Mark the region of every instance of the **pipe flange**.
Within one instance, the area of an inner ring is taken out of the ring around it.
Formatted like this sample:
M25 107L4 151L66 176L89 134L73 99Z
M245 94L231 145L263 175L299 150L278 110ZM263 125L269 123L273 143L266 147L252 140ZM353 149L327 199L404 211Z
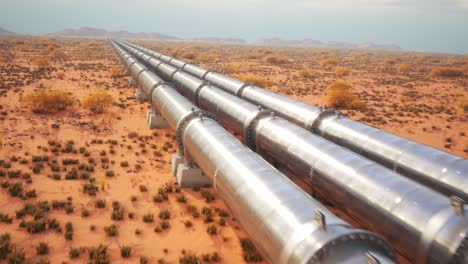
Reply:
M178 72L183 71L181 69L177 69L171 74L169 79L172 81L173 81L173 76Z
M214 72L210 70L208 70L202 75L201 79L203 79L203 81L208 74Z
M174 57L170 57L170 59L166 62L170 64L170 61L174 59Z
M194 110L192 107L192 111L189 115L184 116L177 126L176 131L176 141L179 148L179 152L184 154L185 156L185 151L184 149L182 136L185 129L187 125L192 119L201 117L202 118L208 118L217 121L217 118L211 113L207 111L203 110Z
M132 65L139 62L137 61L139 60L134 59L134 60L128 67L129 70L131 70Z
M319 132L318 129L319 126L323 120L324 119L327 117L332 116L336 116L338 117L343 115L337 110L335 109L326 109L321 111L311 125L310 124L309 130L317 134Z
M254 86L256 84L248 82L244 82L244 84L237 90L236 95L237 96L242 98L242 94L245 89L246 88L250 86Z
M186 62L179 68L183 70L184 70L184 67L191 64L192 63Z
M194 103L198 108L199 104L199 95L201 91L204 87L208 86L211 84L208 82L204 81L195 89L194 96Z
M138 85L138 79L140 74L147 70L146 66L145 68L141 69L136 75L135 79Z
M466 257L465 253L468 252L468 236L466 237L465 237L457 249L451 260L450 259L449 264L454 264L463 263L466 259L467 255Z
M256 148L256 143L254 137L254 129L255 127L261 119L267 116L274 117L275 113L271 110L265 110L261 109L257 112L256 116L251 119L248 124L245 128L244 133L244 142L250 149L255 150Z
M159 59L158 58L159 62L160 63L157 63L156 67L155 65L155 70L158 70L159 66L165 63Z
M149 57L145 62L145 64L148 64L151 59L153 59L153 57L151 56L147 56Z
M314 254L311 259L312 263L323 263L323 258L329 255L333 254L334 249L341 245L351 242L358 241L365 241L367 245L371 245L379 249L383 250L386 256L394 260L396 259L395 253L391 247L381 238L366 231L360 233L351 233L345 234L327 243Z

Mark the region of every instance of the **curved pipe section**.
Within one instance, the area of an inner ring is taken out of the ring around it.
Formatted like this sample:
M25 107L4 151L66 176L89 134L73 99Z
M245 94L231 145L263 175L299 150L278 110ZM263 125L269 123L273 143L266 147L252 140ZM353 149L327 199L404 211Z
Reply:
M173 81L181 92L200 107L215 114L224 126L243 136L246 143L251 142L257 152L266 153L287 167L301 178L308 178L314 189L364 225L385 235L387 239L393 243L399 252L414 262L421 263L443 263L456 262L468 256L465 245L468 234L468 208L464 205L452 207L451 202L448 198L363 157L351 151L334 144L295 125L282 118L278 118L264 112L253 105L212 85L205 85L202 80L168 65L162 64L156 71L157 75L172 76L168 81ZM124 45L132 54L137 50ZM143 54L138 58L143 59L149 55Z
M193 159L210 179L220 196L243 226L264 257L271 263L302 263L364 263L369 260L377 260L381 263L394 263L394 255L390 247L379 237L367 231L354 229L347 223L337 217L298 187L259 156L244 146L211 118L198 114L199 109L182 96L171 86L163 83L156 75L152 75L153 83L160 83L151 93L153 107L159 110L169 124L181 137L185 153ZM120 56L126 53L117 44L111 43ZM131 74L135 75L143 65L137 62L141 67L133 67ZM150 76L144 77L150 71L144 71L139 78L150 78Z
M325 111L321 109L269 91L255 85L243 82L170 57L130 43L124 43L147 54L156 54L161 60L181 69L197 77L210 82L220 88L255 104L273 110L286 119L329 140L352 150L370 159L378 162L388 167L448 196L454 195L468 202L468 160L428 146L423 144L412 141L381 130L349 119L339 114L330 114L330 111Z

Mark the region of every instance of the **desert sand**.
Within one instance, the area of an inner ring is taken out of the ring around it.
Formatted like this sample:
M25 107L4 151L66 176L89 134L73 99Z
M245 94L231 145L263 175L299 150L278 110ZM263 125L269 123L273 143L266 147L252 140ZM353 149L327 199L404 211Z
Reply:
M9 233L13 247L23 250L26 258L41 263L84 263L89 257L89 247L108 246L107 251L111 263L146 263L177 263L191 252L206 262L245 263L240 241L248 237L213 188L181 189L176 186L175 179L170 173L170 156L177 151L173 130L165 129L149 130L145 117L149 103L137 101L127 76L111 76L111 69L120 66L109 44L101 39L54 39L34 37L0 39L0 166L0 215L0 234ZM468 157L467 124L468 56L399 52L274 48L171 42L139 42L135 43L190 61L231 76L260 83L266 88L310 104L326 106L326 87L337 80L346 81L366 107L356 110L341 110L350 118L463 157ZM73 105L62 111L42 114L33 113L22 101L25 96L42 90L57 90L67 92L74 100ZM103 113L97 114L82 107L83 97L97 90L104 90L113 97L115 103ZM465 76L443 77L432 74L432 69L437 67L455 67L464 71ZM38 255L36 248L42 241L48 245L48 254ZM342 76L337 76L335 67L346 67L350 72ZM46 58L50 66L39 66L33 62L38 58ZM359 228L358 223L330 206L332 210ZM15 197L12 185L20 181L22 189ZM30 210L32 206L44 201L49 204L42 209ZM122 249L128 246L132 249L129 257L121 257ZM116 225L117 235L109 236L112 230L111 225ZM97 207L98 200L105 200L105 208ZM280 62L267 58L275 56L286 59ZM46 220L45 230L40 229L40 220ZM216 226L216 234L208 234L211 226ZM39 225L37 229L33 226L34 214ZM194 216L192 207L195 206L200 216ZM410 70L403 67L402 63L411 63ZM67 231L67 223L71 223L73 231ZM82 253L72 258L69 253ZM115 219L123 211L122 220ZM212 218L206 212L212 210Z

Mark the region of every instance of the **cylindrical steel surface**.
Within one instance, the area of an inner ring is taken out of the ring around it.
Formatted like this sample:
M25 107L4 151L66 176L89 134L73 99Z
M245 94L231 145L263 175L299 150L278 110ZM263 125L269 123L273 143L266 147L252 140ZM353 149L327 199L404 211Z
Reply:
M335 216L322 205L304 192L259 156L244 146L212 119L197 116L187 119L197 108L170 86L162 83L152 91L152 107L159 110L170 126L181 133L184 150L198 165L209 178L222 199L241 223L264 257L271 263L342 263L365 263L372 256L382 263L393 263L394 255L389 246L380 238L367 231L354 229L348 224ZM159 81L156 76L152 76L154 83ZM113 43L114 48L120 50L119 46Z
M468 221L467 217L452 208L449 199L394 172L332 143L280 118L275 118L267 115L257 120L251 131L257 150L267 153L301 177L309 177L312 187L359 221L369 227L382 233L397 246L400 252L415 262L445 263L462 258L466 254L463 241L467 239ZM256 106L217 88L209 85L203 86L199 92L195 94L195 90L203 81L180 71L174 77L173 81L178 83L178 89L198 103L200 107L215 114L224 125L245 137L249 136L248 126L259 113ZM164 68L174 72L175 67L168 66ZM135 51L127 46L131 53ZM401 239L401 235L405 235L405 239ZM156 69L157 75L161 71ZM468 211L466 207L462 211Z
M468 202L468 160L428 146L420 143L415 142L352 120L340 115L327 115L323 118L319 116L321 109L266 90L255 85L245 83L240 81L202 68L192 64L184 65L183 70L199 78L209 81L220 88L258 105L274 110L280 115L294 123L326 138L336 143L346 147L368 158L378 162L421 183L446 195L455 195ZM171 57L163 55L160 60L171 63L176 60ZM179 68L182 61L178 60L173 65ZM126 43L137 49L143 49L137 45Z

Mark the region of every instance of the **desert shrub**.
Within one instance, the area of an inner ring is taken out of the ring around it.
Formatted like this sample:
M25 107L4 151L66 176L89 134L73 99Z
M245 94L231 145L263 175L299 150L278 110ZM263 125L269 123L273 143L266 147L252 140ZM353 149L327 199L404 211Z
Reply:
M306 69L302 69L298 71L297 70L297 74L299 77L306 78L311 78L313 77L310 71Z
M76 248L72 248L70 247L69 253L69 257L72 259L79 257L80 253L81 253L80 250L81 249Z
M169 228L170 226L170 225L169 221L165 220L164 220L160 222L159 227L164 230Z
M51 67L51 63L47 58L43 58L39 57L41 58L37 58L32 61L32 63L38 67L39 68L49 68Z
M9 255L13 248L12 243L11 245L10 237L9 233L3 233L0 237L0 260L2 259L6 259L8 255Z
M124 245L124 246L121 247L121 256L125 258L127 258L131 256L132 248L129 246Z
M408 73L411 69L413 65L411 63L403 62L405 63L400 63L397 67L397 73L400 74L404 74Z
M261 76L255 75L242 75L237 77L240 80L246 82L253 83L260 86L265 87L271 85L271 81L266 78Z
M260 262L263 260L262 257L257 251L253 243L248 239L241 239L240 241L244 260L248 262Z
M193 205L187 205L186 209L187 213L191 215L192 217L197 218L198 218L200 214L199 213L197 207Z
M64 92L58 91L41 91L32 93L20 98L20 102L31 109L33 113L39 114L44 113L51 113L65 110L68 106L69 107L73 105L73 98L68 94Z
M95 201L95 207L98 208L105 208L106 204L105 200L101 199L99 199Z
M150 223L154 221L154 215L150 213L146 214L143 217L143 221L147 223Z
M462 112L468 112L468 97L464 96L466 97L460 97L457 99L457 103L456 104L458 109Z
M107 235L107 236L112 237L116 236L118 233L117 227L113 224L112 225L105 227L104 230Z
M201 193L203 198L204 198L207 203L209 203L215 200L215 198L213 194L208 190L203 190Z
M65 57L65 53L61 50L57 49L55 49L50 55L57 60L62 61L60 60L64 60L66 56Z
M23 249L19 249L15 248L8 256L7 264L19 264L26 263L25 260L25 255L23 251Z
M212 222L213 220L213 213L212 209L208 207L204 207L201 212L204 217L204 222L207 223Z
M66 240L73 240L73 226L71 222L67 222L65 226L65 232L64 236Z
M176 202L182 203L186 203L187 201L186 197L183 195L179 195L181 196L177 196L176 200L178 201Z
M89 264L107 264L110 262L108 253L107 252L107 247L102 245L97 246L99 247L93 247L88 249L89 258L88 261Z
M89 94L84 97L82 103L84 108L91 111L92 112L98 114L106 112L109 107L114 103L114 100L110 94L103 90L95 92Z
M36 253L39 255L43 255L48 254L49 250L49 249L48 245L44 242L40 242L36 248Z
M165 220L170 219L170 211L166 209L162 210L159 214L159 218Z
M334 72L337 77L341 77L349 75L351 71L349 68L343 67L336 67L334 71Z
M351 86L345 82L337 81L328 86L326 90L326 105L329 107L347 109L352 109L356 110L363 109L364 105L356 95L351 92Z
M203 54L200 54L197 58L198 61L203 62L214 62L212 61L216 60L216 56L215 56L211 54L205 53L201 53Z
M12 223L12 219L13 220L11 216L10 218L8 214L6 214L0 213L0 222L7 223Z
M185 250L183 254L180 258L179 256L179 264L197 264L202 263L202 260L194 254L190 252L185 252Z
M338 63L338 59L336 58L325 58L327 59L322 59L320 62L321 65L326 68L330 68L336 66Z
M217 233L217 229L215 225L211 225L207 227L207 233L210 235L216 235Z
M112 67L109 71L109 73L110 77L115 78L121 77L123 74L123 72L121 68L117 67Z
M179 56L182 57L180 58L192 60L196 58L198 54L197 53L196 51L188 51L183 53Z
M432 75L440 77L458 77L463 76L464 72L460 69L451 67L435 67L437 68L433 68L431 72L432 74Z
M282 55L273 55L271 56L267 56L265 59L265 60L267 63L276 64L285 64L290 62L290 60L286 57Z

